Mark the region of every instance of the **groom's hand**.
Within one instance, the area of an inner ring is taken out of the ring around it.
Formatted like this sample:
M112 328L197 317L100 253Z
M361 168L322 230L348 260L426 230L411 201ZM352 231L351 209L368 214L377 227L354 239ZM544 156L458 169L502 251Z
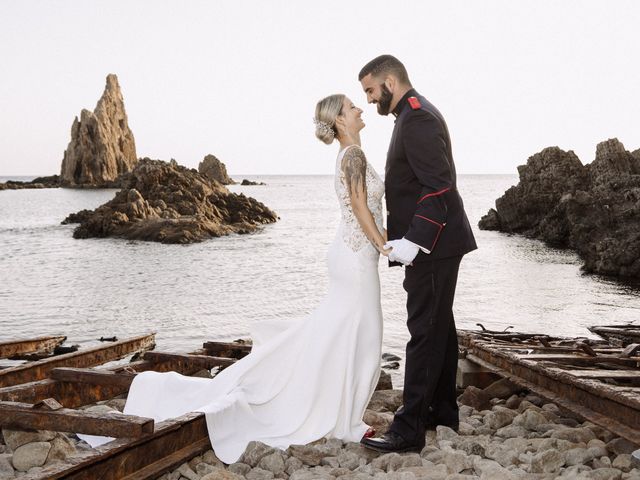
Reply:
M406 266L411 265L418 253L420 248L419 246L403 238L402 239L394 240L387 242L384 246L385 249L391 248L392 249L388 256L389 260L393 262L399 262Z

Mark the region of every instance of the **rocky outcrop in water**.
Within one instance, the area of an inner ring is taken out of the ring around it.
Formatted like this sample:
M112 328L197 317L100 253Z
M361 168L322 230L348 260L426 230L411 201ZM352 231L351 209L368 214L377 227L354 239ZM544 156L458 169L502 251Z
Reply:
M64 154L61 169L62 185L66 187L120 187L119 177L123 174L130 172L137 162L135 143L133 135L129 127L122 94L116 75L111 74L107 76L105 89L93 113L83 108L80 118L76 117L71 128L71 140Z
M27 182L10 180L6 182L0 183L0 190L25 189L31 189L54 188L60 187L60 177L56 174L51 176L39 177Z
M229 185L237 183L232 179L230 178L227 172L225 164L221 162L218 158L210 154L204 157L203 161L199 163L198 170L201 174L224 185Z
M252 198L232 193L218 182L211 180L194 170L180 166L173 160L169 162L144 158L137 165L133 171L123 177L123 188L112 200L92 211L86 210L71 215L62 223L81 223L74 231L74 238L105 237L111 236L166 243L191 243L232 233L248 233L256 231L261 225L274 222L278 219L277 215L266 206Z
M518 166L520 181L496 201L496 209L492 209L478 222L481 229L523 234L529 237L540 239L555 247L575 249L584 261L584 269L589 272L635 279L640 278L640 149L630 154L617 139L611 139L597 145L595 161L584 166L572 151L566 152L556 147L547 148L529 158L526 165Z

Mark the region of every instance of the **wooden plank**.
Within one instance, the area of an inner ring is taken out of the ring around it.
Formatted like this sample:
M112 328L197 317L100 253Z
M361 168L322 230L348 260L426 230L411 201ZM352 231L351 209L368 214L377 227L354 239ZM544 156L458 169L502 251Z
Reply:
M251 344L244 344L236 342L217 342L211 341L203 343L203 348L208 354L216 356L238 358L236 359L242 358L251 352L252 346Z
M567 373L573 376L581 378L604 379L640 379L640 370L597 370L566 370Z
M61 344L66 340L66 336L47 336L35 338L19 340L15 340L0 342L0 359L38 352L47 352L51 351L57 346Z
M190 364L205 369L210 369L216 367L226 367L236 362L236 359L221 357L217 357L205 355L178 354L162 352L146 352L143 358L148 361L153 362L161 362L172 361L181 364Z
M122 358L132 353L155 348L155 334L147 334L107 345L57 356L26 364L6 369L0 371L0 387L4 387L46 378L53 368L66 366L71 367L86 367L98 365Z
M189 460L189 456L195 456L211 448L204 413L191 413L181 417L156 424L154 433L135 439L118 439L98 447L84 455L68 458L65 464L53 464L36 473L23 476L20 480L85 480L89 479L112 480L138 480L152 478ZM146 472L146 475L137 475L138 472ZM187 456L180 457L183 453Z
M54 380L78 383L84 383L92 385L97 385L119 387L124 389L128 389L135 376L135 373L120 373L104 369L77 368L63 367L53 368L50 374L50 378Z
M36 409L30 404L15 402L0 402L0 426L21 429L48 430L66 432L71 432L114 437L135 437L154 432L154 423L152 419L117 413L109 414L61 408L56 410Z
M515 357L521 360L528 361L540 361L564 363L577 364L605 364L635 366L640 366L640 359L626 358L617 356L601 355L594 357L575 354L553 354L514 354Z

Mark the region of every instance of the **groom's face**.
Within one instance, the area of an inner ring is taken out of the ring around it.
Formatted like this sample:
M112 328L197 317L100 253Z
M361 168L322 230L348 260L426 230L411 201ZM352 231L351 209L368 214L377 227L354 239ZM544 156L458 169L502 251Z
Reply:
M362 78L361 84L366 95L368 103L376 104L378 113L385 116L389 114L393 95L392 93L381 78L374 77L370 74Z

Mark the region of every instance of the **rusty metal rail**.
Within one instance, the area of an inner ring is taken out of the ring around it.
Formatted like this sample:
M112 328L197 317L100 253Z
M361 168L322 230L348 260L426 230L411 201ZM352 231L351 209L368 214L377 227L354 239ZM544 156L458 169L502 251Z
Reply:
M466 351L466 358L557 404L561 407L618 435L640 446L640 356L625 356L623 349L593 345L589 354L579 345L571 348L566 345L558 347L551 342L544 349L535 344L536 339L510 342L502 340L494 340L489 336L467 331L459 331L459 343Z

